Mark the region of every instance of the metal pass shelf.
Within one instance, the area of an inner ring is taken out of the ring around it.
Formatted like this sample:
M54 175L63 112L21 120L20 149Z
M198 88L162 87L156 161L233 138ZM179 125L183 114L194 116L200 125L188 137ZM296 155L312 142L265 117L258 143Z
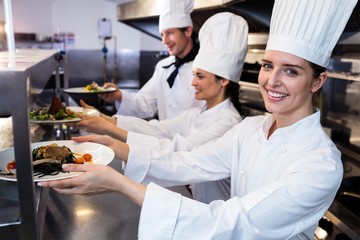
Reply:
M1 214L0 235L2 240L13 239L40 240L42 236L42 231L46 209L48 190L35 186L33 179L33 175L31 150L31 142L29 118L29 110L37 95L42 91L52 74L58 74L60 64L58 58L57 52L53 50L21 50L14 53L4 52L0 52L0 117L12 117L14 153L17 169L17 182L0 181L0 208L8 214Z

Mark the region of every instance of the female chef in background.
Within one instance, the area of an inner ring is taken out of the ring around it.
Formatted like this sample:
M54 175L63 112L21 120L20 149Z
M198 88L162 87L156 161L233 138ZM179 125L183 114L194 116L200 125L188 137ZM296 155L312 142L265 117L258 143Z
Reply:
M105 121L100 117L88 117L84 115L79 115L84 119L76 125L86 131L108 135L128 143L130 147L139 146L154 151L189 151L195 146L203 144L222 135L236 124L241 122L238 83L247 51L248 26L246 21L239 16L229 13L221 13L214 18L210 18L201 29L200 40L200 49L193 63L194 78L191 85L195 88L195 99L207 101L203 108L192 108L177 117L159 121L148 121L138 118L132 117L133 126L137 131L129 132ZM219 199L226 200L230 198L230 179L226 178L224 180L193 184L191 186L193 198L206 203ZM140 182L147 183L151 180L146 178L147 169L138 170L136 175L141 176ZM142 134L152 132L151 136ZM214 27L223 23L223 27ZM170 185L163 182L163 186Z
M258 79L261 93L267 109L273 115L248 117L223 136L202 146L197 147L190 152L181 152L153 155L145 150L137 149L129 149L127 145L110 137L97 135L74 138L77 142L90 141L104 144L114 149L116 156L129 164L149 166L148 174L181 183L214 180L231 176L231 192L232 198L226 201L214 201L209 204L203 204L167 190L153 183L145 186L133 181L107 166L93 165L64 165L65 170L86 172L78 177L64 180L38 183L42 186L51 187L63 194L90 194L108 191L113 191L123 193L142 207L138 235L142 239L313 239L317 224L332 203L342 179L343 170L339 151L320 125L320 111L312 105L312 97L324 84L327 76L325 70L329 62L333 48L337 42L357 1L353 0L275 0L271 21L269 37Z

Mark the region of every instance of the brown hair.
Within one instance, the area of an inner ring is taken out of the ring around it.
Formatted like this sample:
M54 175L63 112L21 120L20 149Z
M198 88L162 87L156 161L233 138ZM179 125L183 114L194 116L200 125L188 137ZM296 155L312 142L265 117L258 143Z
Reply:
M313 70L313 78L317 78L321 75L320 74L326 71L326 68L318 65L311 62L309 62L310 66Z
M239 84L232 81L229 81L229 83L226 88L225 93L226 97L228 97L231 101L233 104L235 108L239 113L241 116L241 104L239 100ZM218 80L224 79L224 78L217 75L215 75L215 78Z
M319 77L321 73L325 72L326 70L326 68L318 65L311 62L309 62L310 66L313 70L313 77L314 79ZM320 90L313 94L313 100L312 98L313 105L321 109L322 109L323 102L320 89L318 89Z

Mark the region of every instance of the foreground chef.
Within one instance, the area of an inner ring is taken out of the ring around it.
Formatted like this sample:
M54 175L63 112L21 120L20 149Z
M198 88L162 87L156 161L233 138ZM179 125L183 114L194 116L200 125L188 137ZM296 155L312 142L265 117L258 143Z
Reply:
M39 185L55 188L58 192L66 194L86 194L113 191L123 193L142 207L139 226L139 239L313 239L316 226L332 202L341 183L343 170L339 151L323 130L320 121L320 111L312 106L313 95L324 85L327 76L325 71L335 46L357 1L353 0L275 0L271 22L269 37L258 79L261 93L267 110L273 115L248 117L223 136L190 152L182 152L154 155L140 149L128 149L128 145L105 136L86 136L73 139L80 142L92 141L104 144L113 148L118 158L124 160L128 165L133 164L147 166L150 160L149 174L166 179L185 183L219 179L230 176L232 198L227 201L215 201L209 204L203 204L181 196L151 183L147 186L136 183L107 166L93 165L66 165L65 169L71 171L85 171L81 176L67 180L44 182Z

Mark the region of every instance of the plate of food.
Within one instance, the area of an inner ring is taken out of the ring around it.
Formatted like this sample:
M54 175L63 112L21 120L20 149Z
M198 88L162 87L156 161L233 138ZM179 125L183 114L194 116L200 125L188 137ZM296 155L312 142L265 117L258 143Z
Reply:
M69 106L69 107L64 106L61 102L57 97L53 97L50 107L46 107L35 109L31 109L29 114L30 118L30 122L34 123L49 124L60 124L65 123L76 122L81 120L82 119L77 116L77 113L83 113L84 109L81 107L73 107Z
M61 164L65 163L84 164L93 164L108 165L115 157L114 151L107 146L91 142L76 143L76 142L69 140L64 140L60 141L51 141L32 143L34 182L64 179L77 176L82 173L76 172L67 172L62 169ZM0 151L0 180L13 181L17 181L16 176L16 163L14 160L14 147Z
M99 86L96 82L92 82L92 83L87 85L84 87L77 87L64 89L64 92L70 94L97 94L110 93L116 91L117 89L113 87L106 88Z

